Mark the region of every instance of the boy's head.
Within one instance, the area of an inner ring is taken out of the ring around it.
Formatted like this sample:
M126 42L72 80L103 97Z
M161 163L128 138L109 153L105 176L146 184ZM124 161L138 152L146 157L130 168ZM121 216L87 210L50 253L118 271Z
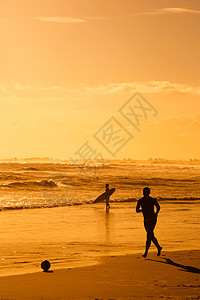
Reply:
M109 186L109 184L106 184L105 187L108 188Z
M145 196L149 196L150 192L150 188L149 187L145 187L143 190L143 195Z

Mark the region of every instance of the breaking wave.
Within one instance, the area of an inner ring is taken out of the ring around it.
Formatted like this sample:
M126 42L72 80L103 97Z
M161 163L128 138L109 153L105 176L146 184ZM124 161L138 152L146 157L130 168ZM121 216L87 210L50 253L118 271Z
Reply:
M187 200L189 204L190 203L193 203L193 201L200 201L200 198L196 197L155 197L156 200L160 202L160 201L171 202L176 202L177 205L177 202L182 202L180 203L184 202L185 204ZM110 202L116 203L120 203L120 202L124 203L128 202L126 203L137 202L138 200L138 198L127 198L125 199L118 199L110 200Z
M1 185L4 187L11 187L9 188L16 187L14 188L19 187L24 188L31 187L29 188L34 187L38 187L36 186L41 187L41 186L44 187L55 187L58 185L52 180L43 180L39 181L34 181L18 182L12 182L7 184Z
M94 200L90 201L83 200L79 202L77 201L70 201L72 200L66 198L61 200L54 198L53 201L50 197L50 200L44 200L42 203L41 201L33 203L26 200L25 202L21 201L19 201L16 203L12 203L6 204L1 206L0 210L15 210L26 209L51 208L60 207L75 206L88 205L92 205L97 206L105 204L103 203L95 203L94 205L93 201ZM157 197L156 199L160 202L160 201L167 202L165 203L170 202L170 204L195 204L200 203L200 198L193 197L177 198L161 198ZM124 199L114 199L110 200L110 203L117 204L133 203L135 204L136 203L138 199L134 198L128 198Z

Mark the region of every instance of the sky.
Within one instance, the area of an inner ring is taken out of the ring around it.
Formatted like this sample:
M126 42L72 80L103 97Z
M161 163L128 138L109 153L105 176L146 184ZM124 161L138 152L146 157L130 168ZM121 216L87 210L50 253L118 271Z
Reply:
M0 0L0 129L1 141L0 158L18 158L38 156L71 159L120 158L145 159L152 158L181 159L200 158L199 146L200 142L200 41L199 37L200 23L200 2L196 0L151 1L119 0L70 0Z

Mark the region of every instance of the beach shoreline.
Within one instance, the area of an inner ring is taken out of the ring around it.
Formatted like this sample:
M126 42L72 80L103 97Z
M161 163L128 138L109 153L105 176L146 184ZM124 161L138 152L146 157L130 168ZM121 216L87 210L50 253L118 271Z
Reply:
M0 277L0 295L2 299L94 299L188 299L200 299L200 251L196 250L189 250L185 251L163 252L161 257L157 257L155 252L150 252L146 260L139 254L116 256L108 256L99 259L99 263L91 266L54 270L52 265L51 272L41 272Z

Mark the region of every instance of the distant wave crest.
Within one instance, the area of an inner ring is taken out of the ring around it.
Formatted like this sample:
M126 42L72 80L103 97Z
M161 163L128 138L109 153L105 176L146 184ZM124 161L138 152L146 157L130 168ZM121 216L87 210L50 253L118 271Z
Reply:
M154 198L158 201L163 201L168 202L166 201L175 202L177 205L177 202L184 202L184 204L187 200L190 204L191 203L194 201L199 201L200 199L200 198L196 197L156 197ZM127 198L125 199L114 199L109 201L115 203L133 202L137 202L138 200L138 198Z
M50 180L33 181L19 182L12 182L8 184L5 184L2 186L7 187L12 187L10 188L15 187L15 188L18 187L20 188L31 187L29 188L34 187L38 187L36 186L41 187L41 186L44 187L56 187L57 185L54 181L50 179Z

